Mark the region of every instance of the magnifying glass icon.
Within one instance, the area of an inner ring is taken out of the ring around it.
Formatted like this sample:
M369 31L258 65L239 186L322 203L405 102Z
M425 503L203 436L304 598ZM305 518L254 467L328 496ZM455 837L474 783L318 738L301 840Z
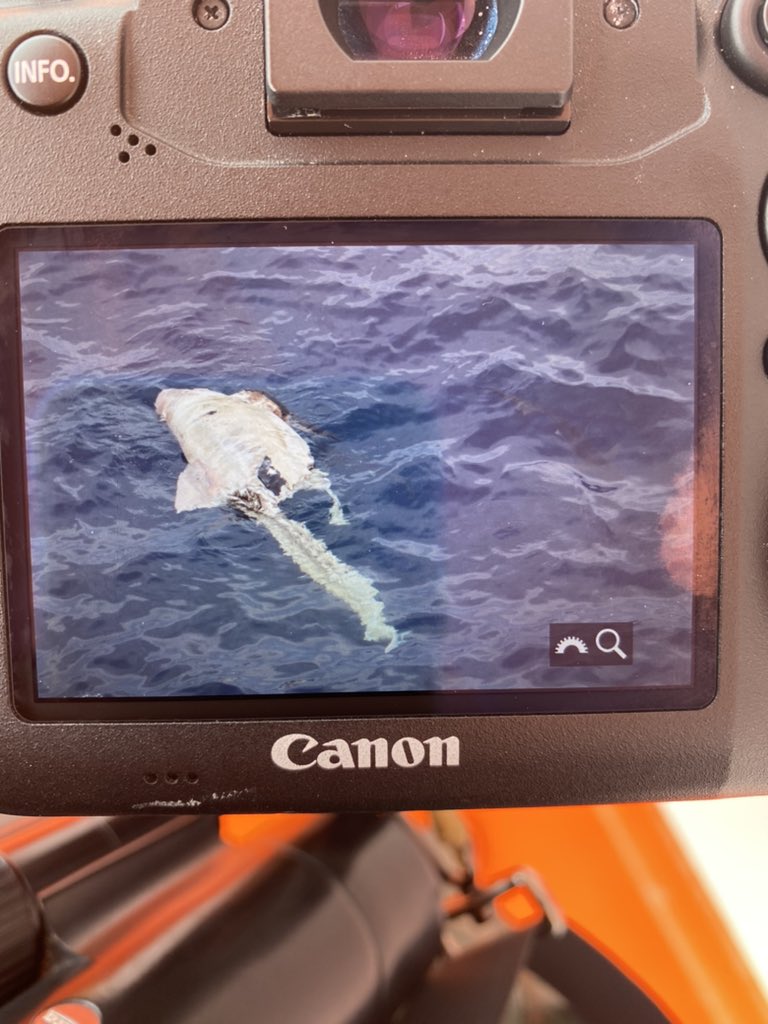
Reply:
M595 639L596 646L603 654L618 654L622 660L627 660L627 654L621 649L621 638L617 630L605 628L598 633ZM605 638L605 646L602 639Z

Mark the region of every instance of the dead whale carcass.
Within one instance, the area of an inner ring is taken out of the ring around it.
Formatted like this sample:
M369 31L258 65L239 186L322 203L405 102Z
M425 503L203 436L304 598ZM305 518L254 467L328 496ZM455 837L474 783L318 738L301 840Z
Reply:
M282 550L306 574L333 596L347 605L361 620L367 640L385 642L389 651L399 642L396 630L385 621L382 602L370 580L340 560L302 524L287 518L279 507L280 503L301 489L323 490L331 499L330 521L338 525L345 522L341 506L325 473L315 467L310 447L290 423L288 414L270 397L259 391L242 391L229 395L202 388L161 390L154 407L178 441L188 464L178 479L175 502L177 512L228 505L267 528Z
M189 464L178 479L175 506L178 512L224 505L236 494L248 492L255 510L269 516L277 514L279 503L302 489L324 490L332 499L331 521L344 523L343 513L326 474L316 468L308 444L289 423L286 412L272 399L259 391L242 391L230 396L200 387L198 389L163 389L156 399L155 409L177 438Z

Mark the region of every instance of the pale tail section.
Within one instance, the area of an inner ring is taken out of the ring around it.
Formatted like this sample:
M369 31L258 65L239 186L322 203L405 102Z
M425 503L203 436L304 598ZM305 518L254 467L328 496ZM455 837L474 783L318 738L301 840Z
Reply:
M346 604L359 619L364 628L366 641L387 643L386 651L390 651L397 646L399 639L398 633L385 619L383 605L373 584L363 575L340 560L302 524L282 516L268 517L248 512L243 513L253 519L269 531L284 553L308 576L334 597Z

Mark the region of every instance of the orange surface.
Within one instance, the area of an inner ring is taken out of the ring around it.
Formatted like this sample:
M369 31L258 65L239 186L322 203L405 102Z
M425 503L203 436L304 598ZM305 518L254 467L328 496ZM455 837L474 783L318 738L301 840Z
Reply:
M276 842L291 842L309 828L323 820L324 816L317 814L277 814L275 815L225 815L220 818L220 834L223 841L233 846L249 843L261 838L268 838Z
M686 1024L768 1024L768 1007L760 989L658 809L655 805L470 811L463 814L475 844L478 880L483 885L523 865L533 867L543 879L572 926L621 966L676 1021ZM500 909L514 919L514 909L500 901Z
M472 838L478 884L485 885L524 866L535 869L572 926L615 961L679 1024L768 1024L768 1004L657 806L651 805L469 811L460 813ZM243 847L243 861L221 867L221 872L248 871L269 859L275 845L292 841L324 819L322 815L277 815L273 816L226 816L221 819L221 837L230 845ZM174 900L138 921L114 951L115 958L129 958L201 894L213 895L222 883L217 866L177 893ZM24 819L0 831L0 852L11 853L14 847L63 827L73 819ZM531 920L531 901L518 895L501 898L499 908L513 926ZM414 827L428 827L430 815L407 815Z
M572 927L612 959L679 1024L768 1024L768 1003L656 805L620 806L461 811L461 815L473 839L477 882L483 886L522 867L531 867L540 875ZM295 815L231 817L222 819L222 836L235 845L268 836L289 842L319 818ZM517 894L499 900L499 909L515 927L531 921L531 901ZM431 818L426 813L406 815L414 827L428 827Z
M23 818L9 824L4 828L0 828L0 854L9 855L18 849L57 831L79 820L75 817L57 817L55 818Z

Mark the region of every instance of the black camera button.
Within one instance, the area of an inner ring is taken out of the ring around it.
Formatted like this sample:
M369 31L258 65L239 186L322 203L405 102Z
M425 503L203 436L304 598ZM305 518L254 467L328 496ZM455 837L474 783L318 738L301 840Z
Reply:
M86 69L84 61L75 46L64 38L49 33L39 33L24 39L15 46L6 62L6 79L12 94L26 108L41 113L58 113L66 109L80 97L85 83Z
M768 13L766 9L766 0L727 0L720 22L720 41L723 55L736 74L751 87L768 96Z

